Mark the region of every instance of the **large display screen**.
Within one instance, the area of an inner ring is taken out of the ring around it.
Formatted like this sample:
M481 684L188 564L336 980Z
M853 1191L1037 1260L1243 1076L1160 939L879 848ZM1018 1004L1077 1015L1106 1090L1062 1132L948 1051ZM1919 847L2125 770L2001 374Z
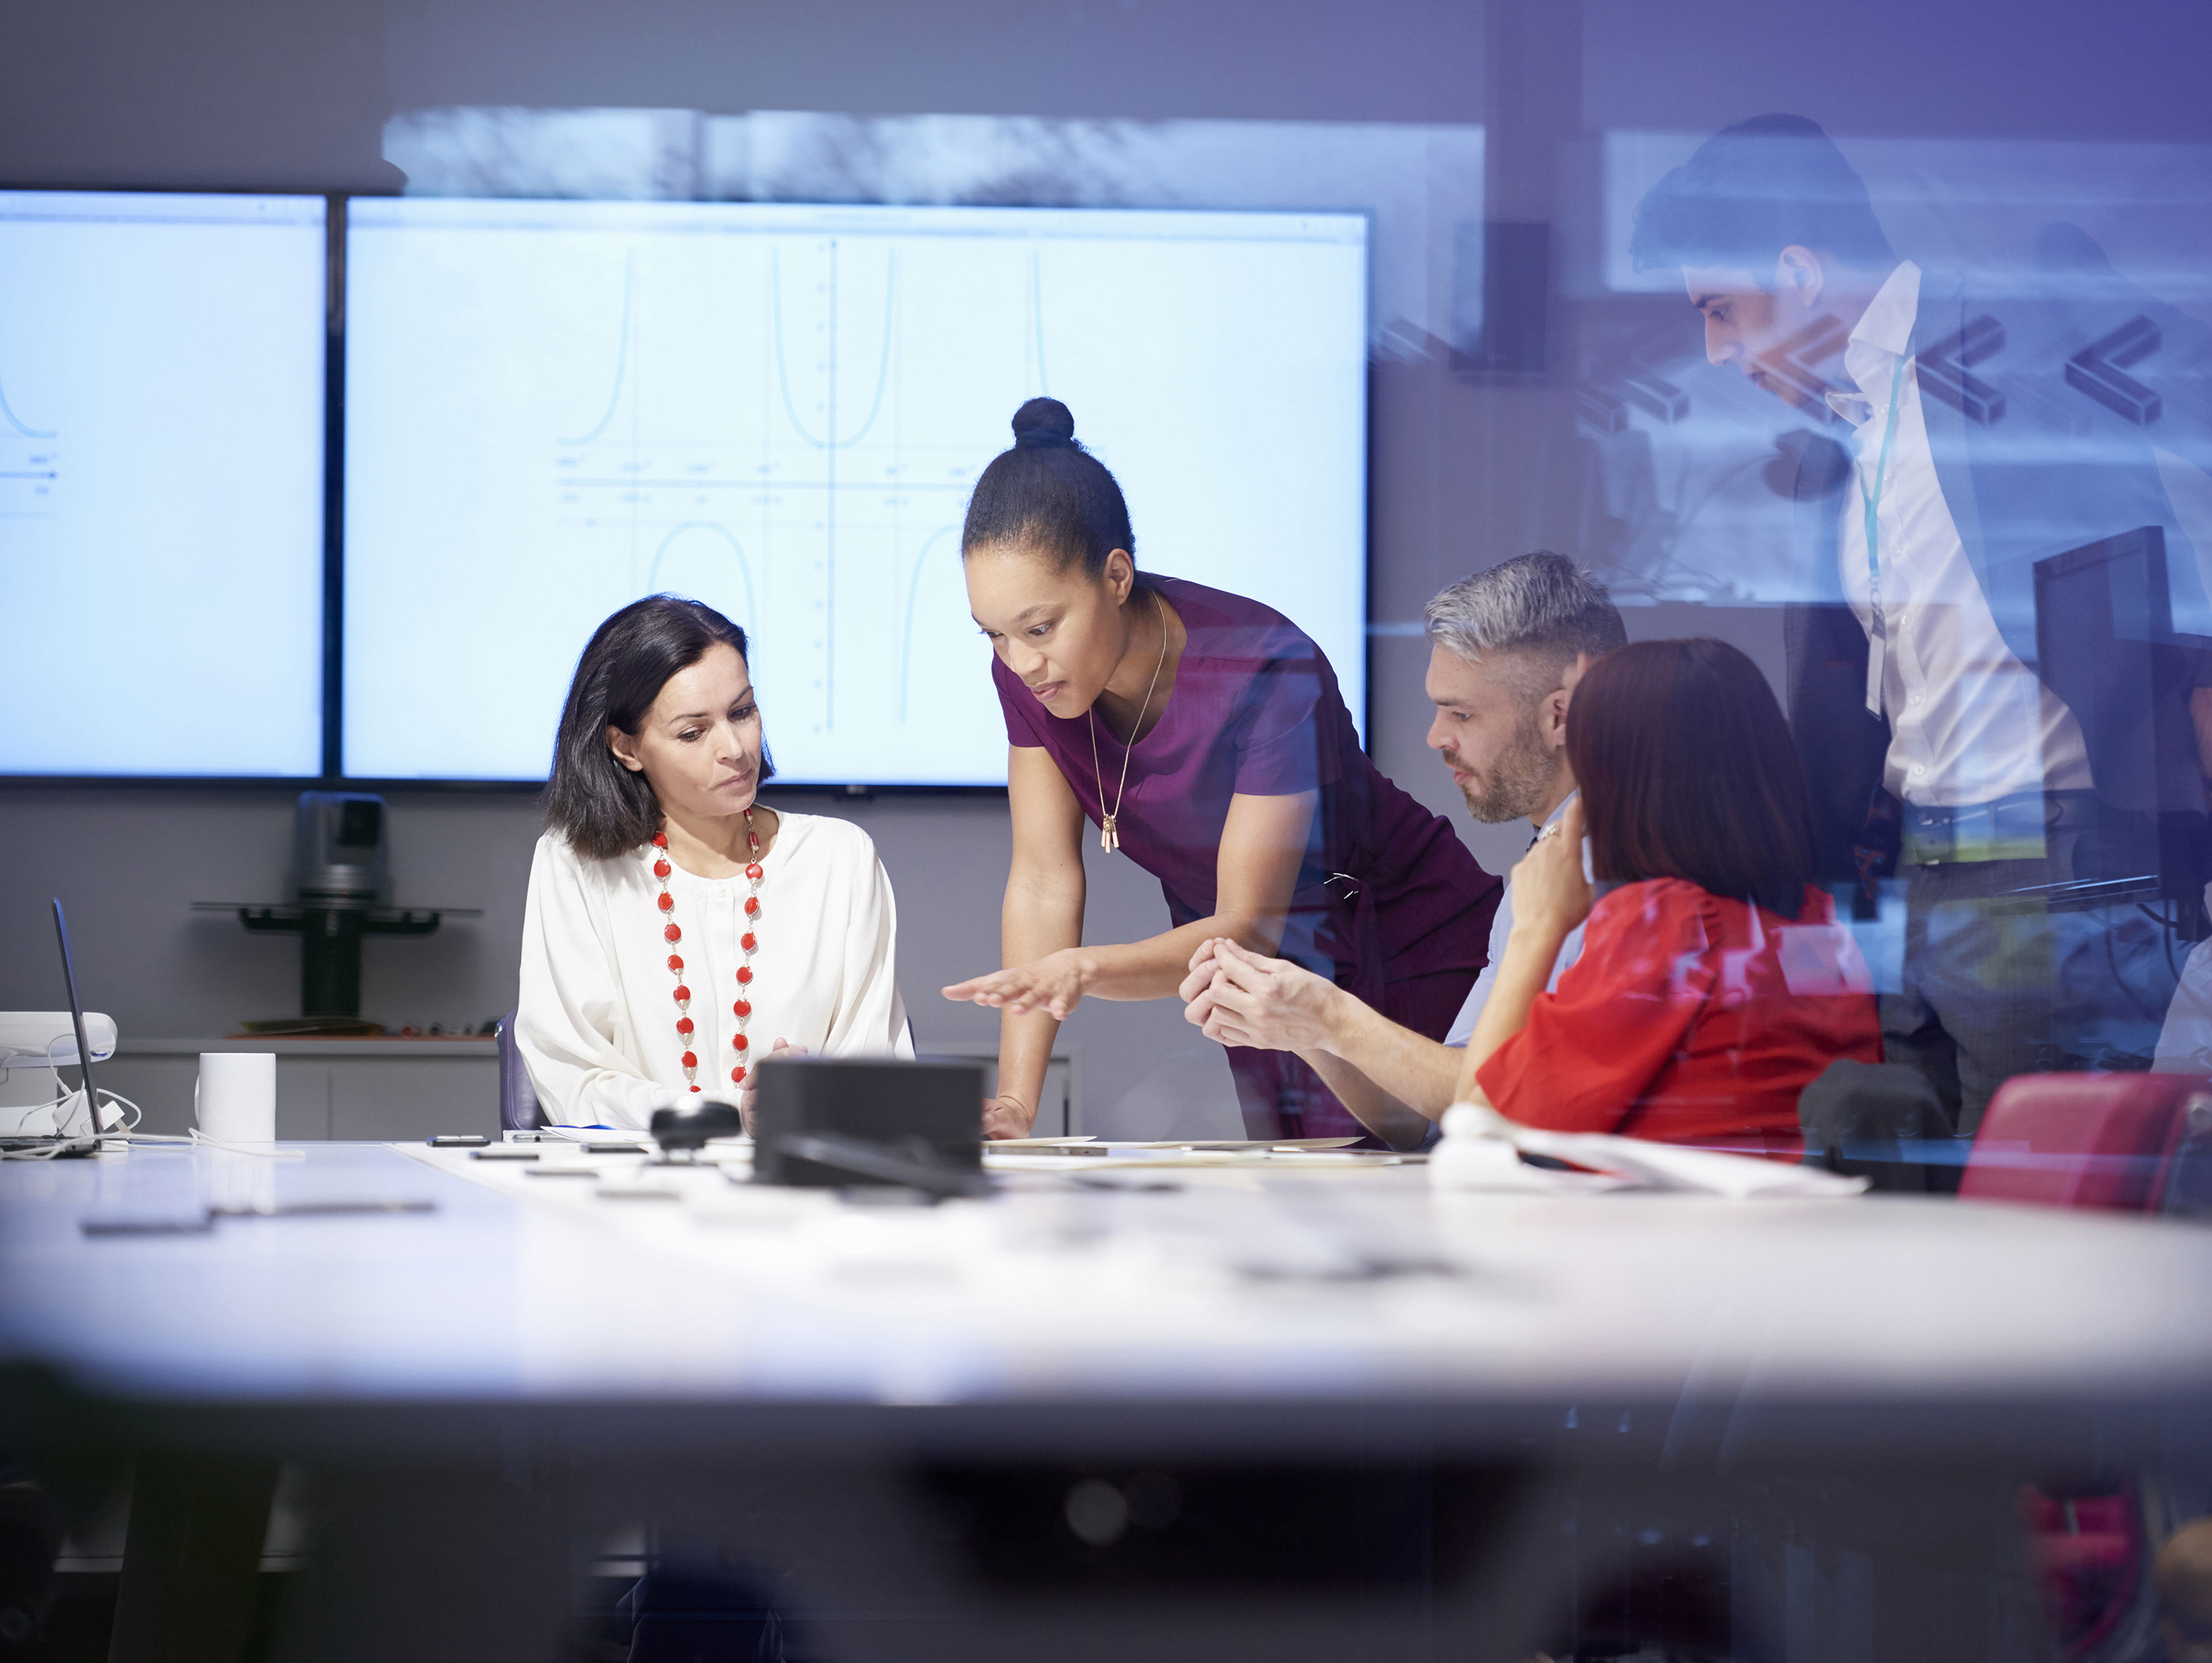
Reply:
M0 659L0 774L313 776L321 771L327 255L325 203L321 197L0 191L0 610L8 634Z
M357 779L542 779L568 682L592 628L629 599L665 590L708 601L749 630L770 748L785 781L900 785L1002 784L1006 743L982 640L967 609L957 543L968 493L1025 397L1048 393L1073 408L1079 437L1117 474L1130 503L1140 567L1252 596L1283 610L1328 653L1356 718L1364 704L1366 220L1356 215L389 199L349 206L343 762Z

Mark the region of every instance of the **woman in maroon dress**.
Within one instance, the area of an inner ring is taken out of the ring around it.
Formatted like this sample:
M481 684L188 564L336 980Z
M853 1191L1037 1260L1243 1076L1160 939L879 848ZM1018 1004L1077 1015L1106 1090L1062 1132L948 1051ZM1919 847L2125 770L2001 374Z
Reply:
M1014 849L1002 915L1002 970L945 988L947 997L1002 1009L1000 1095L986 1114L987 1133L1020 1137L1030 1131L1056 1029L1084 997L1144 1000L1174 997L1200 945L1216 936L1308 964L1402 1024L1442 1041L1480 968L1501 883L1477 864L1449 827L1380 774L1362 750L1328 659L1279 612L1244 598L1135 570L1127 508L1110 473L1076 442L1066 407L1042 398L1027 402L1013 418L1016 445L984 470L969 503L962 547L971 610L997 654L993 669L1007 725ZM1358 1134L1364 1130L1304 1062L1291 1053L1228 1048L1248 1132L1257 1138ZM1161 882L1174 928L1128 944L1082 945L1085 884L1080 842L1085 821Z

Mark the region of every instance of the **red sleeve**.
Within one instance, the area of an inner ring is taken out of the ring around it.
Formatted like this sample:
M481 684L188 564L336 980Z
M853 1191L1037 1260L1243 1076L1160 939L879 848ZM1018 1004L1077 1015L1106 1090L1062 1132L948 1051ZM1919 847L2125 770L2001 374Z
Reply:
M1586 922L1583 955L1560 978L1556 991L1538 994L1523 1029L1508 1039L1477 1071L1478 1083L1498 1112L1532 1127L1557 1132L1613 1132L1678 1051L1703 1009L1711 986L1711 947L1700 910L1701 889L1667 878L1627 885L1601 900Z
M1259 665L1237 741L1236 793L1256 796L1289 796L1334 783L1341 775L1338 725L1349 720L1331 667L1318 648L1301 635L1294 635L1297 648Z
M1035 725L1036 713L1042 709L1034 697L994 654L991 667L994 685L999 695L1010 744L1016 747L1041 748L1046 743L1042 734Z

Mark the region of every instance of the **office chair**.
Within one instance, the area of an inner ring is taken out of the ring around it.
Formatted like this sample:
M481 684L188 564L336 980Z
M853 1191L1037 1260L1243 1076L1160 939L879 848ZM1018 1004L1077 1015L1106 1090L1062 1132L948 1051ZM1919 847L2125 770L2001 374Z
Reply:
M1803 1089L1798 1106L1804 1146L1803 1162L1850 1176L1864 1176L1874 1191L1907 1193L1953 1193L1960 1187L1959 1146L1935 1088L1918 1071L1900 1064L1872 1065L1840 1058Z
M2203 1076L2124 1072L2018 1076L2006 1082L1991 1100L1976 1138L1960 1192L1961 1199L2124 1211L2187 1211L2212 1162L2212 1084ZM2113 1490L2111 1478L2087 1490L2063 1494L2031 1487L2023 1496L2039 1579L2066 1663L2100 1663L2145 1654L2155 1647L2149 1568L2169 1521L2158 1516L2164 1488L2154 1473L2148 1486L2132 1478Z
M2144 1211L2154 1205L2185 1102L2206 1093L2207 1080L2194 1075L2124 1072L2112 1074L2061 1073L2019 1076L2007 1081L1992 1098L1974 1141L1960 1193L1962 1199L2128 1211Z
M533 1130L545 1124L541 1108L513 1033L517 1012L511 1010L498 1022L496 1034L498 1052L501 1123L503 1131Z

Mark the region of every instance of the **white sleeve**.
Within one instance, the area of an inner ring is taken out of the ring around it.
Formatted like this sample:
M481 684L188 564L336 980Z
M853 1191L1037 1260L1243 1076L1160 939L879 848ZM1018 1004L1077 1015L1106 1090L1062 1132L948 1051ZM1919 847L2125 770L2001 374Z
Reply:
M839 999L825 1047L829 1055L891 1055L911 1058L914 1049L902 1001L896 980L896 914L895 896L887 874L866 835L860 837L853 868L847 881L851 896Z
M580 861L542 841L534 857L524 921L516 1032L517 1044L549 1124L645 1130L653 1110L673 1101L673 1093L647 1077L618 1044L619 988L603 903L595 904Z
M2166 1016L2156 1046L2153 1071L2176 1073L2206 1072L2212 1055L2212 941L2194 946L2183 965L2179 984Z

